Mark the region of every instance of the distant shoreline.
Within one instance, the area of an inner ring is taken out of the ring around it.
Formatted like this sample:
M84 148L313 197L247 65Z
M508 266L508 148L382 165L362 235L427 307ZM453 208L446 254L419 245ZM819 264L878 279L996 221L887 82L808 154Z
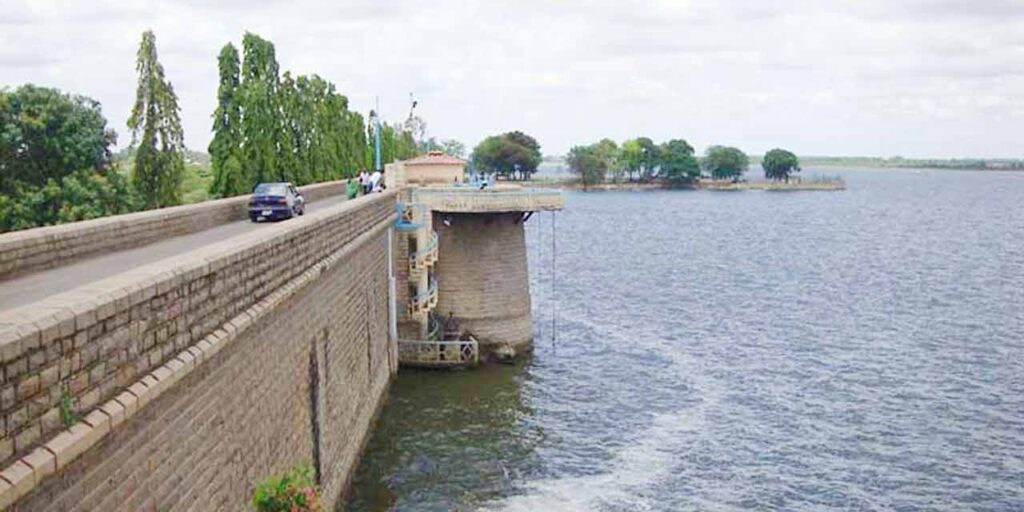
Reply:
M591 191L638 191L671 189L690 190L739 191L838 191L847 189L844 180L834 178L822 179L794 179L788 182L761 181L745 182L716 181L703 179L697 182L679 184L675 184L663 181L603 183L590 185L585 185L574 178L552 179L529 180L521 183L526 186L533 186L568 190Z

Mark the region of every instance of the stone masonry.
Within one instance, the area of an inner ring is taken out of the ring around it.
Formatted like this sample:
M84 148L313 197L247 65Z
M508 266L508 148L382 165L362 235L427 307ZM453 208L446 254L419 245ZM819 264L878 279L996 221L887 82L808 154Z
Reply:
M338 499L352 473L362 444L397 363L387 332L387 232L394 217L395 194L387 193L349 201L273 227L202 248L172 260L158 262L0 315L0 393L4 432L1 442L0 507L21 495L13 510L244 510L255 481L304 461L318 466L330 505Z

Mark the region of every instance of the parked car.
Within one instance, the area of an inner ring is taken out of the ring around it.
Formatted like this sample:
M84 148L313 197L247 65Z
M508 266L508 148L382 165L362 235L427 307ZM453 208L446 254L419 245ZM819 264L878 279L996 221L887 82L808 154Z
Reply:
M262 219L271 220L287 219L297 215L303 215L305 210L305 202L303 197L291 183L280 182L276 183L261 183L254 188L249 204L249 215L252 222L257 222Z

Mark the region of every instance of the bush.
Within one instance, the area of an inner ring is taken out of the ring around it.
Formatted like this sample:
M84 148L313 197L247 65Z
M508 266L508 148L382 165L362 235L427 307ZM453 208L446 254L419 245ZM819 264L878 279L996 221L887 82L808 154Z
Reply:
M312 468L305 465L296 467L284 475L270 477L258 483L254 491L252 503L258 512L322 512L322 502L319 489L314 481Z

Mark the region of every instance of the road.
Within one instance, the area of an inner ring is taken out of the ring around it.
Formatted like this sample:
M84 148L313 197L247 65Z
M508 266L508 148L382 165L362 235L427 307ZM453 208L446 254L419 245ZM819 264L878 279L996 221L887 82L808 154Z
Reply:
M161 259L188 252L204 245L225 240L252 230L268 227L271 223L253 223L247 219L222 225L206 230L167 239L140 247L99 255L62 266L34 273L22 275L9 280L0 281L0 312L38 301L58 293L64 292ZM338 203L345 196L333 196L307 204L306 212L311 213Z

